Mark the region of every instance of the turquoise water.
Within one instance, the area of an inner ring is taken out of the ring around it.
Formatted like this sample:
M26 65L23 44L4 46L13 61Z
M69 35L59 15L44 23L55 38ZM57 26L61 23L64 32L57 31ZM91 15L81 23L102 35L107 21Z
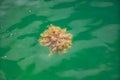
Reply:
M120 78L120 66L119 62L120 56L120 46L119 48L120 42L120 9L119 11L120 5L120 0L0 0L0 80L119 80ZM60 26L62 28L67 28L68 32L73 33L72 47L68 50L66 54L60 55L54 55L50 57L48 56L49 52L49 48L42 46L38 43L39 35L46 29L49 24Z

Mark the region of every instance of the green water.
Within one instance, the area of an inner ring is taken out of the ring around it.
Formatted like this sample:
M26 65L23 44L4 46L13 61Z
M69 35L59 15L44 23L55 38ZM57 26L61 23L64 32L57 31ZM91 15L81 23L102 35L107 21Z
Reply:
M120 27L120 0L0 0L0 80L120 80L120 60L119 62L120 56ZM66 54L60 55L54 55L50 57L48 55L49 51L48 47L41 46L38 42L39 34L46 30L49 24L60 26L62 28L67 28L68 32L73 33L72 47L68 50Z

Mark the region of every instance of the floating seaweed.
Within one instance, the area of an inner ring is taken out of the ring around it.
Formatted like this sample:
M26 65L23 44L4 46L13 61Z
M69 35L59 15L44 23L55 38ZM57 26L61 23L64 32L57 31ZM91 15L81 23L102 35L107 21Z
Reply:
M72 38L72 35L69 33L67 33L66 29L61 29L60 27L56 26L55 26L51 24L52 25L49 25L47 30L46 30L41 34L40 35L39 43L41 43L41 45L50 47L50 51L49 56L53 54L54 53L60 54L65 53L67 49L71 47L72 43L71 44L72 40L71 42Z

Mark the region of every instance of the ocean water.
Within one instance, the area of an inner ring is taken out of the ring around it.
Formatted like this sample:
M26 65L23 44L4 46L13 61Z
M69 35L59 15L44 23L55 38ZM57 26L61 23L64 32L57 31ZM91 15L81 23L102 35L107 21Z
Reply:
M120 80L120 42L120 1L118 0L0 0L0 80ZM53 24L62 28L66 28L69 33L73 34L72 46L65 54L61 55L57 55L55 54L50 57L48 56L49 52L49 48L42 46L38 43L39 35L46 29L49 24Z

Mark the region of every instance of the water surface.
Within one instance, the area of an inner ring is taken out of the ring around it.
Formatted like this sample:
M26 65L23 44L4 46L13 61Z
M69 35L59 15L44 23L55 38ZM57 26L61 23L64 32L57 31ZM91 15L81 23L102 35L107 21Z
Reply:
M120 6L120 0L0 0L0 80L120 80L119 74L120 75L119 69L120 67L119 61L120 57L119 44L120 46L120 18L119 20L120 14L119 10ZM49 48L42 46L38 43L39 35L46 29L49 24L60 26L62 28L67 28L68 32L73 34L72 48L69 49L66 54L60 55L54 55L50 57L48 56L49 52Z

